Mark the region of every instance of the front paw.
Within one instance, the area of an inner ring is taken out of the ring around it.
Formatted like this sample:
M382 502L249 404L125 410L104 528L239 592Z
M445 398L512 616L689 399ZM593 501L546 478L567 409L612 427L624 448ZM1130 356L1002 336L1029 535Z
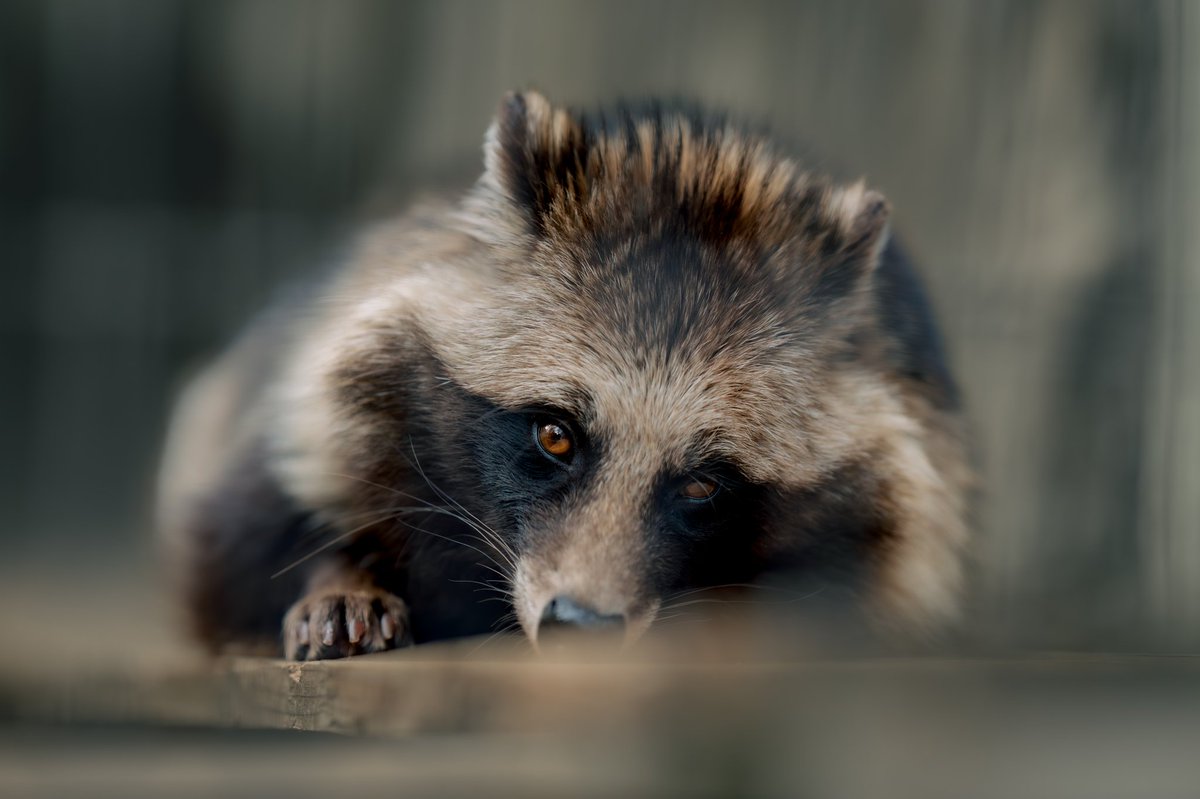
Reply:
M307 595L290 608L283 620L283 638L286 657L291 660L313 660L332 659L381 651L412 644L407 607L401 599L385 591L372 589L324 590Z

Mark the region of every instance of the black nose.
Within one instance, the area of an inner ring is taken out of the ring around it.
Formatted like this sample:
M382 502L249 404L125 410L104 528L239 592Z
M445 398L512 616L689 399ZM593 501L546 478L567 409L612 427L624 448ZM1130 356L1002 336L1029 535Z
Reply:
M551 627L574 627L620 633L624 631L625 617L621 614L605 615L579 603L567 596L557 596L545 606L540 622L539 631Z

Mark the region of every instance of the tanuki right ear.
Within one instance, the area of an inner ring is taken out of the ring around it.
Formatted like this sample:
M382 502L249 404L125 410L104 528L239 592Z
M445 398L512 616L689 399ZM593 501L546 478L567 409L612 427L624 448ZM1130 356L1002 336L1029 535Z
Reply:
M526 218L533 232L542 233L547 217L559 197L565 194L577 194L586 189L587 139L583 125L566 110L555 107L538 92L529 91L521 93L509 93L503 99L485 140L485 168L506 199Z

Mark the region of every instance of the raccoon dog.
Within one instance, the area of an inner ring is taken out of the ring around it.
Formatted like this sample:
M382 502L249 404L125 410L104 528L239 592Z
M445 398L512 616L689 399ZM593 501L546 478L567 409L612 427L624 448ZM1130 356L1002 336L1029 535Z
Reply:
M485 139L485 172L465 198L447 207L426 207L372 229L310 303L259 324L188 389L175 416L163 470L161 516L196 633L215 650L279 648L294 660L332 658L490 630L513 619L534 643L550 624L616 630L629 642L644 632L664 606L688 590L755 582L780 571L842 592L887 628L926 630L954 616L960 587L968 482L958 401L919 282L888 234L888 203L861 184L839 185L809 173L761 139L717 119L654 105L595 117L576 114L527 92L506 97Z

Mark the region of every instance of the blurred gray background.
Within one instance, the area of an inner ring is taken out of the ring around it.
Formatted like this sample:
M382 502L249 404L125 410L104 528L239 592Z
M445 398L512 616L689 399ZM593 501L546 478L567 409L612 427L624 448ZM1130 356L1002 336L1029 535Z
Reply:
M979 513L975 608L996 641L1063 648L1200 646L1200 62L1200 5L1186 0L955 2L475 2L2 0L0 8L0 550L4 614L19 614L39 590L53 593L83 574L114 583L153 574L148 510L157 450L171 398L183 379L281 288L330 259L358 219L392 210L426 189L465 186L480 167L480 139L504 90L535 86L557 101L584 107L648 95L688 98L770 127L784 142L821 155L816 167L866 177L894 201L895 226L926 274L970 408L986 487Z

